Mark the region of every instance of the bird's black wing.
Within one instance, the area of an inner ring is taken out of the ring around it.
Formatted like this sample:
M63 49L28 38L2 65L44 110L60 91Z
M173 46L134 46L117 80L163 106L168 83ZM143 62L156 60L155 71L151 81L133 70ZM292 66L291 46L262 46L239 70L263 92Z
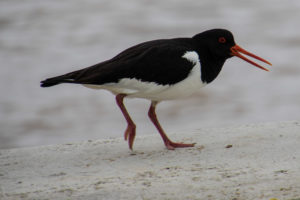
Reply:
M169 84L173 84L186 78L194 65L193 63L182 57L186 51L193 51L192 45L190 44L189 39L181 38L176 39L149 41L132 47L122 52L113 58L95 65L57 77L47 79L41 82L41 87L47 87L61 83L73 83L84 84L101 85L107 83L113 83L118 81L123 78L134 78L146 82L153 82L164 85Z

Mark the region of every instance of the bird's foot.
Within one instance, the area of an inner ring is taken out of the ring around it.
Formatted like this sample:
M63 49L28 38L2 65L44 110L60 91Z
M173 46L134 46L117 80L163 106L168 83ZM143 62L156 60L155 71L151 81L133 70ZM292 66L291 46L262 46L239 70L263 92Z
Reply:
M127 140L128 140L128 144L130 149L132 150L133 146L133 143L135 138L136 132L136 128L135 124L130 124L132 125L128 125L126 130L124 134L124 139Z
M166 148L169 150L175 150L175 148L183 148L190 147L194 147L194 146L196 143L187 144L183 143L176 143L169 141L165 143Z

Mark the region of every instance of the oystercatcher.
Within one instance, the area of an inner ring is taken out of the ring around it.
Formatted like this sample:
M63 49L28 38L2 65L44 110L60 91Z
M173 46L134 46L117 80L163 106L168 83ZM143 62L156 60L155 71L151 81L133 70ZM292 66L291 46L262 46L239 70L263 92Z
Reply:
M155 110L157 105L160 101L174 99L189 96L200 88L212 82L219 74L226 59L236 56L244 60L261 69L268 71L266 68L250 60L242 54L252 57L270 65L271 63L245 50L236 44L233 36L230 31L223 29L213 29L197 34L190 38L159 39L138 44L125 50L114 57L105 61L83 69L58 76L41 81L41 87L48 87L63 83L67 83L80 84L89 88L96 89L106 89L116 95L116 102L123 114L127 122L127 128L124 134L125 140L128 140L129 148L132 149L136 133L136 126L127 111L123 103L124 97L149 99L151 103L148 113L149 117L157 129L161 136L167 149L172 150L176 148L193 147L194 143L190 144L178 143L172 142L167 136L161 126L157 118Z

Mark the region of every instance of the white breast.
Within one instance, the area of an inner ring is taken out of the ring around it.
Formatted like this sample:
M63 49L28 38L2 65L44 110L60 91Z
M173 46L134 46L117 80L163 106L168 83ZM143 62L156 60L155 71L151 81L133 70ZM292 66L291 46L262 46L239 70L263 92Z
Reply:
M207 85L201 81L201 68L198 55L195 51L187 51L182 57L186 59L194 64L194 66L191 71L187 78L175 84L169 85L160 85L156 83L152 82L144 82L136 79L132 79L126 78L122 79L117 83L110 83L98 86L96 85L84 85L87 87L95 89L105 89L110 91L115 94L123 93L128 95L128 97L144 98L156 101L168 100L180 98L188 96L192 94L200 88Z

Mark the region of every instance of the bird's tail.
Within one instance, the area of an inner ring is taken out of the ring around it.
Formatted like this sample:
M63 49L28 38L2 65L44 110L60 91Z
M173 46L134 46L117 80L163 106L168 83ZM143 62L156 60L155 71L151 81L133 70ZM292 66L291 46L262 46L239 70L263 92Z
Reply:
M51 78L46 79L42 81L41 80L41 85L39 86L44 87L49 87L63 83L76 83L74 79L70 78L68 77L70 76L63 75L61 76L59 76Z
M86 68L79 70L71 72L58 76L49 78L42 81L41 82L41 87L49 87L63 83L83 84L88 82L87 80L83 80L82 77L84 77L87 72L89 72L90 69L95 69L90 67L88 68ZM96 68L99 65L95 65ZM94 67L93 65L92 67Z

